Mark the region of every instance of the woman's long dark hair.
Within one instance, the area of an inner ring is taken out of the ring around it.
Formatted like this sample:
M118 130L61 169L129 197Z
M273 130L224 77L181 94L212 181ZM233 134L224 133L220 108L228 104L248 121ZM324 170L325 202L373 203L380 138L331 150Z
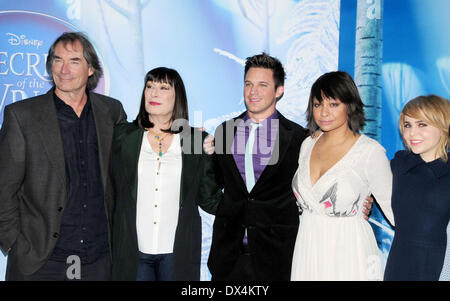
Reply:
M154 69L153 69L146 74L144 82L144 86L141 98L140 109L134 123L144 130L148 128L153 128L154 124L149 119L148 113L145 108L145 90L148 81L168 84L175 88L175 103L170 122L172 123L176 120L181 119L188 120L188 111L187 98L184 84L180 75L176 70L164 67L159 67ZM163 129L164 132L173 133L178 133L182 131L182 128L178 129L170 129Z

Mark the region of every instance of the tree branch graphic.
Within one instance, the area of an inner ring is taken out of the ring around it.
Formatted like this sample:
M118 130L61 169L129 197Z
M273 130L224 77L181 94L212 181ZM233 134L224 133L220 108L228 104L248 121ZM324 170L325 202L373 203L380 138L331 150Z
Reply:
M138 71L142 78L144 74L144 56L142 36L142 12L145 7L149 4L151 0L128 0L128 6L120 5L116 1L108 0L103 1L98 0L100 8L102 8L102 2L106 3L108 5L114 10L125 18L126 18L130 25L130 29L128 38L129 40L129 44L136 47L135 55L136 65L140 69L135 70L133 66L133 72ZM103 22L107 36L108 36L109 44L120 66L126 70L120 59L117 54L112 43L112 40L106 22ZM102 19L104 18L104 14L102 9ZM127 70L129 72L131 70Z
M241 11L245 19L246 19L258 29L264 36L264 50L266 53L270 53L270 25L271 17L275 14L276 8L276 0L238 0L238 4Z
M366 121L366 125L364 129L365 134L381 142L381 109L382 87L382 57L383 35L382 31L383 23L383 6L384 0L357 0L357 13L355 59L355 73L354 78L362 99L365 105Z

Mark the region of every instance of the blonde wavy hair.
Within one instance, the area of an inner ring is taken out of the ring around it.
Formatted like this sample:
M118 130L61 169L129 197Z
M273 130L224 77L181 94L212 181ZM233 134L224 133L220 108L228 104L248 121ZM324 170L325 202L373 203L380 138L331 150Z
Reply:
M411 149L403 138L404 128L404 120L406 115L412 118L419 119L437 128L441 131L441 136L437 153L438 157L444 162L448 162L449 139L450 121L450 104L448 100L442 97L435 95L429 95L425 96L420 96L410 100L403 108L399 120L399 127L404 144L410 151Z

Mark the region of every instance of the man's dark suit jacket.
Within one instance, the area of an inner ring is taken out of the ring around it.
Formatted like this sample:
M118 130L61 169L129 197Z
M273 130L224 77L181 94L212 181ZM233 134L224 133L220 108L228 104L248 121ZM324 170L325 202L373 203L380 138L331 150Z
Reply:
M217 203L222 196L222 192L215 183L211 156L203 153L202 143L207 134L186 125L180 134L180 139L182 151L182 168L181 175L179 213L174 244L174 280L200 280L201 242L202 237L201 230L201 219L198 209L198 205L208 213L214 214L217 207ZM113 230L113 280L125 280L132 281L136 280L139 258L136 225L136 215L138 172L138 162L143 138L144 130L132 123L118 125L115 129L112 152L112 170L114 185L116 193L116 207L114 211Z
M299 221L299 212L291 185L293 177L298 167L298 160L301 143L308 134L306 130L297 124L288 120L278 112L279 120L279 131L271 161L272 165L266 167L250 193L247 190L245 183L240 174L230 150L234 135L238 124L235 119L242 119L245 113L234 119L227 121L216 129L215 138L217 165L216 173L218 182L224 185L224 198L217 209L213 230L212 244L208 261L208 265L214 280L230 280L229 275L234 268L241 251L242 240L244 235L244 229L247 228L248 238L248 244L252 258L254 273L259 280L289 280L293 252Z
M46 263L48 258L52 253L58 238L61 220L67 199L64 153L60 131L53 96L53 88L46 94L28 99L6 106L4 112L4 120L0 133L0 247L8 256L7 280L17 273L27 275L33 274ZM120 102L116 100L93 92L89 92L98 138L99 158L104 194L104 201L109 224L109 233L111 228L113 204L112 186L109 174L110 152L114 125L126 121L126 115Z

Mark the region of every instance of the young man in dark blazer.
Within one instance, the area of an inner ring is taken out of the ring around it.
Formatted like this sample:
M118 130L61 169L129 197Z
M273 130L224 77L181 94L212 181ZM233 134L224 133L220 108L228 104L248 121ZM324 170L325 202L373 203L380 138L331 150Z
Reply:
M6 280L61 280L70 279L93 280L109 280L111 272L110 237L113 202L111 182L109 175L110 150L114 125L126 121L126 115L120 102L114 99L91 92L96 87L102 71L96 52L86 37L79 33L64 33L51 46L47 60L47 72L53 78L54 87L46 94L21 101L5 107L4 120L0 133L0 247L8 256Z
M297 169L299 152L302 141L308 134L307 130L287 119L276 109L276 104L284 92L285 71L279 60L264 53L247 59L245 67L244 95L247 111L241 115L220 125L215 131L216 173L217 181L224 186L224 199L218 206L214 223L212 243L208 263L213 280L289 280L293 250L299 222L299 212L291 186L293 175Z

